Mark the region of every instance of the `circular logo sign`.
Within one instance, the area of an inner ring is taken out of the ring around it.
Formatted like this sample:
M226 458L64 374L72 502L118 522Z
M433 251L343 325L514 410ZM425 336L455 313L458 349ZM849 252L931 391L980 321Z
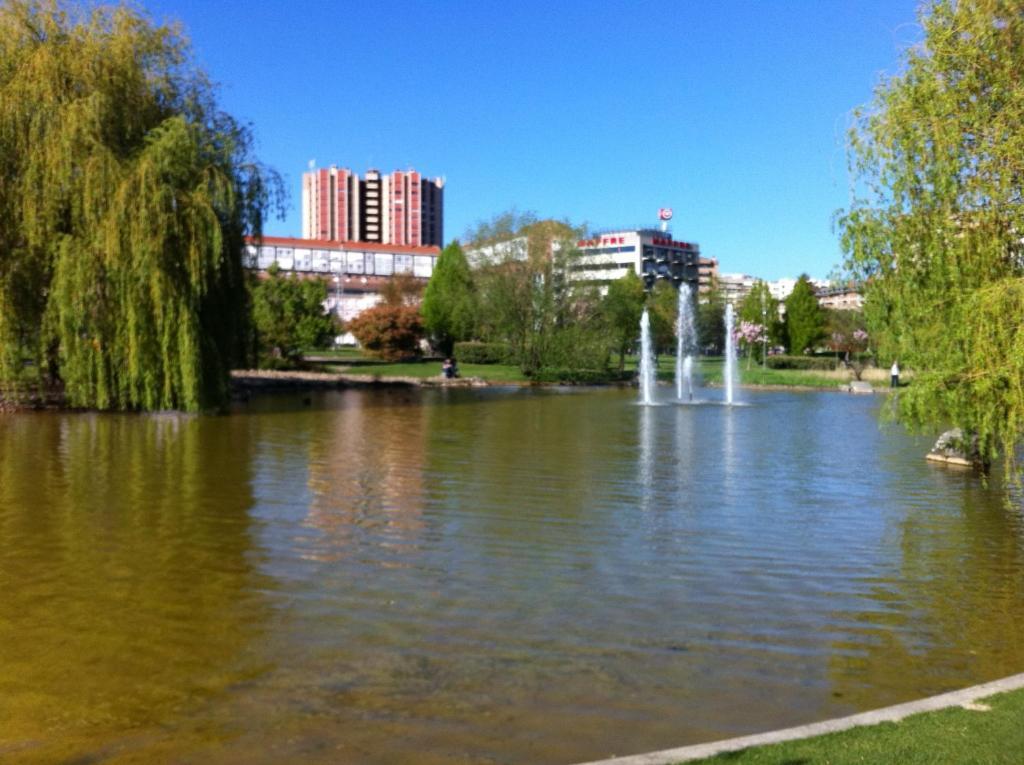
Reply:
M658 212L658 216L660 220L666 221L671 219L673 215L673 212L671 208L660 208Z

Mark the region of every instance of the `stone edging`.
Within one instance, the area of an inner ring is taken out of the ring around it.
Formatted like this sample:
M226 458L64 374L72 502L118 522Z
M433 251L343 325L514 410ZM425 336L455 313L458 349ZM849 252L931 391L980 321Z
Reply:
M817 736L885 722L895 722L912 715L958 706L970 709L987 709L975 704L978 700L1000 693L1024 688L1024 672L987 683L919 700L845 717L764 733L649 753L588 762L579 765L671 765L744 749Z
M231 370L231 381L235 387L255 389L285 388L292 389L333 388L350 386L390 386L441 387L486 387L489 383L474 377L447 379L439 375L432 377L393 376L300 371L250 370Z

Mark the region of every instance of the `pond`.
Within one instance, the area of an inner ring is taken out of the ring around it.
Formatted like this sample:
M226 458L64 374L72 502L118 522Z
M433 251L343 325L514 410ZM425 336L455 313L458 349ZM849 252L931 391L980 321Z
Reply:
M747 406L636 406L629 390L442 390L390 389L257 398L224 417L27 413L0 417L0 754L4 762L351 763L567 763L681 745L844 715L1024 671L1024 520L995 481L931 465L922 458L931 440L878 424L882 396L743 391Z

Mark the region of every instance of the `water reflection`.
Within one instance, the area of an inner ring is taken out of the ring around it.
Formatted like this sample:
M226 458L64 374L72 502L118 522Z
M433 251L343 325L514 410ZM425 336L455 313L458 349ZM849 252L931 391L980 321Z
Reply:
M0 754L19 763L82 760L203 762L573 762L820 719L992 678L1024 668L1024 527L995 487L929 466L920 458L927 444L876 425L874 401L831 394L750 394L751 407L635 407L631 391L444 391L337 391L300 398L256 399L232 417L207 418L22 415L0 419Z
M649 512L654 504L654 496L657 489L654 479L656 467L667 459L672 460L675 454L658 454L655 445L655 429L658 412L663 417L671 414L671 410L646 406L641 408L638 414L639 436L639 445L637 465L638 476L637 482L640 505L645 512Z
M305 523L321 533L321 538L305 552L320 560L336 560L339 556L351 553L360 535L373 534L378 545L388 553L381 561L381 565L398 565L402 553L415 548L424 527L422 516L424 496L425 428L429 410L399 393L373 404L365 394L350 391L342 395L341 405L313 415L307 440L308 482L311 498Z
M898 565L883 575L865 580L866 588L857 607L835 613L833 626L836 636L830 668L838 694L858 707L908 699L908 678L924 694L939 693L962 686L964 675L988 679L1020 672L1024 632L1019 605L1024 601L1024 554L1021 549L1024 527L1019 513L994 504L989 492L971 474L946 471L930 466L918 485L900 486L911 504L908 513L892 521L890 543L899 548ZM959 496L956 504L934 502L935 496ZM898 675L892 672L893 665L901 667Z
M254 550L247 512L251 504L247 435L237 422L172 416L153 417L22 415L0 418L0 510L0 719L4 720L0 751L16 752L39 761L57 761L76 753L100 758L138 746L148 751L176 735L164 727L190 708L263 671L263 660L247 652L267 613L260 591L268 585L256 572L258 552ZM201 736L215 741L227 732L209 726ZM125 730L136 730L135 742L124 742Z

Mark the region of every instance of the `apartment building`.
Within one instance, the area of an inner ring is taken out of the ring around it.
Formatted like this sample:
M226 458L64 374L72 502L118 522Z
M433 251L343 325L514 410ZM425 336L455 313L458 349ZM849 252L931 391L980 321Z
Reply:
M333 167L313 170L303 174L302 197L302 238L323 241L364 242L413 247L428 246L443 247L443 200L444 180L440 178L428 179L413 169L385 174L371 168L362 179L349 169Z

